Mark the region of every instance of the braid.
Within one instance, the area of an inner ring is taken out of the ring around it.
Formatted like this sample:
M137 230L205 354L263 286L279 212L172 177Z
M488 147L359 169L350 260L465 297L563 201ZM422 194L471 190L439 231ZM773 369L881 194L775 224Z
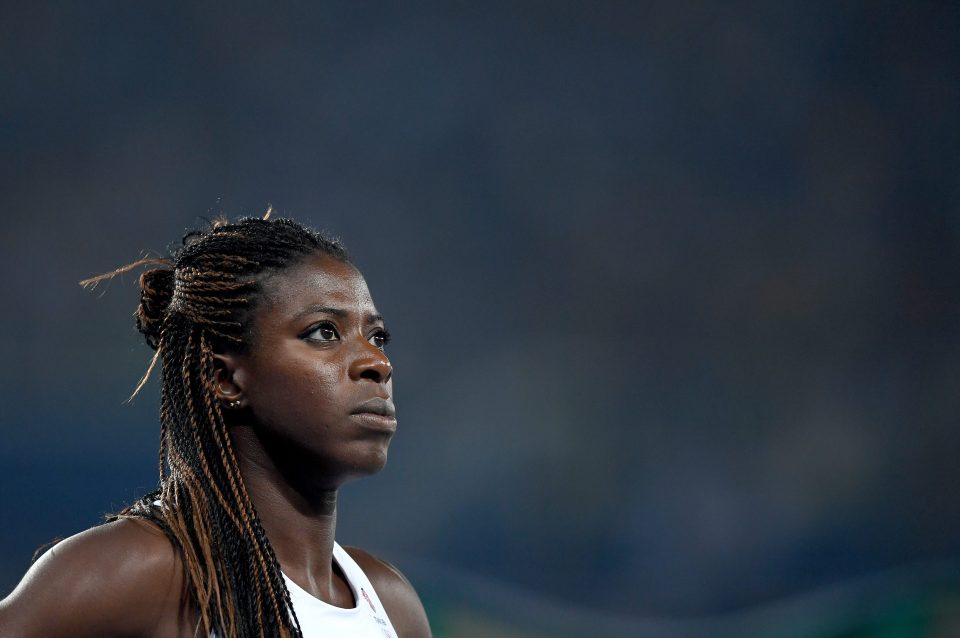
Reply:
M309 255L322 253L347 262L347 254L339 243L287 219L248 218L232 223L217 220L209 230L189 232L170 260L144 260L82 283L91 284L149 262L164 265L141 274L141 301L136 315L138 328L157 355L161 368L159 489L108 519L145 518L157 524L180 551L184 564L188 592L197 607L203 634L248 638L294 638L302 635L278 561L246 489L219 401L215 397L215 353L218 348L244 349L249 344L248 324L258 300L263 276L294 265Z

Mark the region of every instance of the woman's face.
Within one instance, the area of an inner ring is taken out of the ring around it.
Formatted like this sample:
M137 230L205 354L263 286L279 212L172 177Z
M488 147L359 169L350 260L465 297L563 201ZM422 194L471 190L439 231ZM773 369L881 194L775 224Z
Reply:
M263 297L252 319L250 346L244 354L229 356L233 382L242 394L244 406L252 413L257 437L275 442L281 452L306 463L338 484L350 478L378 471L386 463L388 446L396 428L392 391L392 367L383 350L387 335L362 275L351 265L325 255L314 255L293 267L266 278L262 283Z

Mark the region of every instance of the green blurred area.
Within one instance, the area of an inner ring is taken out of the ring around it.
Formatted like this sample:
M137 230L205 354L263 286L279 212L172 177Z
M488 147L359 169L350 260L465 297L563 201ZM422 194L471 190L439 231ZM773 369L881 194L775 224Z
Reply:
M557 602L536 602L532 613L528 600L521 596L511 605L509 595L498 603L491 603L490 596L474 588L471 593L477 597L473 602L464 600L465 587L434 588L425 599L435 636L439 638L619 638L623 637L652 638L953 638L960 636L960 579L952 576L953 566L941 566L935 569L915 567L857 582L847 583L765 606L702 618L660 619L617 617L600 611L576 609Z

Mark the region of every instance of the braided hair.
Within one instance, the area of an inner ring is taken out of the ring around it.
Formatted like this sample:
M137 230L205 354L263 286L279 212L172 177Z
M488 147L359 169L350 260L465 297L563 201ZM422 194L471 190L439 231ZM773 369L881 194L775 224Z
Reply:
M187 590L197 608L204 635L269 638L302 636L278 562L242 479L220 403L215 399L215 352L246 349L251 336L248 329L260 295L263 276L298 264L306 257L320 253L347 262L346 251L338 242L288 219L269 219L269 211L264 218L246 218L233 223L218 219L208 230L190 232L169 259L145 259L81 283L87 286L144 265L158 266L140 274L141 297L136 316L137 327L156 354L137 389L141 388L158 360L161 368L159 488L106 520L137 518L151 521L164 531L182 556Z

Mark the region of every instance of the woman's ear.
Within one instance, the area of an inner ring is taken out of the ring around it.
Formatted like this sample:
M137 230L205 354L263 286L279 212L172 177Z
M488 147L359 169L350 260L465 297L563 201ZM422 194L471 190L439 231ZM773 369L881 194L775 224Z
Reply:
M214 354L214 391L216 399L230 408L238 408L243 406L244 399L243 390L236 378L237 361L234 355L224 354Z

